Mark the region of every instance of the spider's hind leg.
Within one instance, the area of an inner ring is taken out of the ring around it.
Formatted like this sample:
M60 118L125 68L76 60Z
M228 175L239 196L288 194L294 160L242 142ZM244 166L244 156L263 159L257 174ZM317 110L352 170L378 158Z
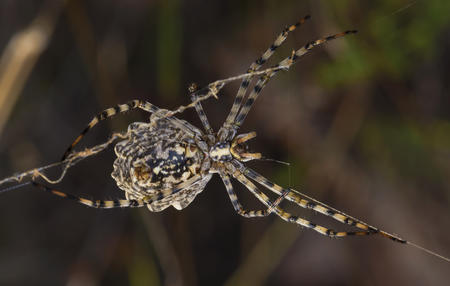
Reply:
M153 202L151 199L129 199L101 200L93 200L89 199L79 196L67 193L54 189L42 184L35 181L31 181L32 185L46 192L50 193L59 197L71 200L92 208L100 208L104 209L117 208L121 208L142 207Z
M78 203L94 208L103 208L107 209L112 208L118 208L141 207L148 205L152 205L153 203L162 201L167 198L178 193L183 190L190 186L202 177L199 175L195 175L189 179L177 185L171 189L163 189L151 194L140 196L139 198L127 199L103 200L93 200L85 198L80 196L67 193L54 189L42 184L35 181L31 181L32 185L42 190L57 196L60 197L78 202Z
M104 119L110 118L120 113L123 113L136 108L140 108L148 112L154 112L158 110L157 107L147 102L143 102L139 100L133 100L124 104L120 104L114 107L106 109L94 117L90 122L75 140L71 144L67 149L62 157L62 161L65 160L73 149L90 130L101 121L106 120Z
M161 119L163 118L169 121L174 125L183 130L191 134L201 134L196 128L182 120L175 117L171 116L172 111L161 109L154 105L146 101L137 100L133 100L124 104L120 104L114 107L106 109L94 117L90 122L80 134L72 143L67 149L62 157L62 161L66 159L73 149L90 130L101 121L113 117L118 114L123 113L138 108L145 111L149 113L156 114L157 119Z

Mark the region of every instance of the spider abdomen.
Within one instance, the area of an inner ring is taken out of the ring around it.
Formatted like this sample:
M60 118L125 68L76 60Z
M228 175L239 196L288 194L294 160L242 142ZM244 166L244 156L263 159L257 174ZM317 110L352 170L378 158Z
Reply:
M188 179L197 174L200 165L196 162L199 158L195 156L198 149L194 146L188 143L180 142L160 141L155 144L153 149L150 150L149 154L139 158L137 158L130 164L130 168L132 176L136 181L136 183L157 187L167 185L178 184Z
M159 120L155 123L131 123L128 129L128 138L117 143L115 147L115 151L117 158L114 163L114 169L111 175L116 181L118 187L125 191L128 197L133 198L142 198L149 195L154 195L163 191L175 189L182 183L197 175L200 171L200 167L204 156L189 135L162 120ZM149 206L152 211L159 211L171 204L178 208L180 198L185 200L186 192L193 192L193 190L187 188L170 196L171 203L161 206L161 201Z

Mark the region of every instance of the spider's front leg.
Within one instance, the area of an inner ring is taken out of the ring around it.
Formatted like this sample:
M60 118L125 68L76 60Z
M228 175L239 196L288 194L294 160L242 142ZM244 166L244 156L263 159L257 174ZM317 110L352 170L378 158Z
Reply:
M291 55L272 67L273 71L260 77L256 83L253 89L249 95L246 101L241 107L233 122L227 124L233 127L236 132L240 127L244 121L253 104L259 95L262 90L273 76L277 74L280 70L287 69L294 64L298 59L306 54L311 50L316 47L324 44L329 41L346 36L347 35L356 33L356 31L348 31L329 36L313 41L309 43L297 50L294 50ZM277 69L282 68L284 69Z
M307 20L311 18L308 14L298 22L293 25L286 27L279 35L266 51L257 60L252 63L248 69L248 72L254 72L260 69L275 52L278 47L282 45L287 38L288 34L293 31L299 26L303 24ZM230 112L227 117L223 127L219 132L219 136L220 140L225 140L225 138L230 136L227 131L232 125L241 107L243 100L251 81L251 77L245 77L242 81L235 98Z

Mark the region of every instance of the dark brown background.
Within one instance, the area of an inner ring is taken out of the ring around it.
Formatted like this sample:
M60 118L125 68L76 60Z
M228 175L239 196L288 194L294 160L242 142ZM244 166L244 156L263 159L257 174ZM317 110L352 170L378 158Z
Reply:
M137 98L170 109L189 102L186 87L193 81L203 85L215 80L242 73L270 44L285 26L310 13L313 18L291 36L273 59L274 63L308 41L348 29L359 29L359 34L332 42L306 56L288 72L277 75L263 92L241 131L258 131L258 138L251 143L252 148L272 158L291 162L291 168L267 161L249 164L271 179L285 186L292 186L367 222L446 255L450 255L449 209L450 187L450 110L449 106L450 50L450 2L442 0L416 1L255 1L69 1L64 5L56 1L5 1L0 2L0 177L56 161L93 115L105 108ZM444 285L449 279L449 264L416 249L376 237L330 239L272 217L264 219L244 219L235 214L220 179L214 178L192 204L181 212L171 208L159 214L144 210L95 210L53 197L29 186L0 195L0 284L7 285L259 285ZM109 150L72 168L59 189L96 198L123 197L110 176L114 154ZM101 124L87 136L82 147L100 143L114 130L124 130L131 121L146 121L149 115L138 111ZM212 99L205 104L206 111L216 130L225 118L239 84L226 86L219 101ZM348 229L319 215L287 206L291 210L319 223L338 229ZM244 189L235 184L244 205L254 209L260 206ZM182 117L200 126L195 113L190 109Z

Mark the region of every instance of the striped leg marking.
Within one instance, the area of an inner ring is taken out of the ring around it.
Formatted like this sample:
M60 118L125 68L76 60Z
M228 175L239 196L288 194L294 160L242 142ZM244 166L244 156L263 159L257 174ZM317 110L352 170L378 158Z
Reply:
M211 135L214 133L212 128L205 113L201 103L198 99L197 94L196 96L195 92L197 88L196 84L191 84L190 88L189 86L189 90L191 93L191 100L195 105L194 104L197 113L207 134Z
M356 235L371 235L376 233L369 231L351 232L337 232L331 229L318 225L307 220L291 214L285 211L277 205L274 209L274 213L287 222L294 223L313 230L323 235L330 237L342 237ZM258 198L262 203L270 208L271 204L270 199L263 193L249 180L243 175L239 171L232 175L245 186L246 186L248 190Z
M89 207L94 208L108 209L115 208L127 208L142 207L153 202L152 198L125 200L121 199L109 200L92 200L79 196L74 195L67 193L62 192L58 190L50 188L42 184L38 183L34 181L31 181L32 184L40 189L62 198L72 200Z
M104 200L93 200L85 198L81 196L74 195L69 193L62 192L39 183L35 181L31 181L32 184L42 190L52 194L59 197L75 201L86 206L93 208L107 209L118 208L131 208L142 207L164 199L165 198L181 191L195 182L202 178L200 175L197 175L184 182L179 184L176 188L172 189L161 190L154 194L146 196L140 199L126 199Z
M295 30L299 26L303 24L304 22L310 18L310 16L306 16L295 24L285 28L272 44L263 54L263 55L250 65L248 72L253 72L258 70L274 53L279 46L281 46L286 39L289 33ZM229 127L233 122L241 106L244 97L251 80L251 76L244 78L239 88L230 112L224 124L224 127ZM222 141L226 138L221 138Z
M163 110L148 102L139 100L133 100L124 104L120 104L114 107L105 110L94 117L91 121L81 133L73 142L66 151L62 157L62 161L65 160L73 149L90 130L101 121L112 117L118 114L127 112L127 111L138 108L152 114L159 114L159 117L171 121L175 125L180 128L184 130L192 135L196 135L200 134L196 128L186 122L174 117L166 116L170 111Z
M77 138L73 142L68 148L65 152L62 158L62 161L65 160L70 153L73 149L90 130L101 121L114 116L117 114L126 112L133 109L143 106L147 107L149 112L153 112L158 109L154 106L148 103L144 103L139 100L133 100L124 104L120 104L114 107L105 110L94 117ZM142 108L143 109L147 111L146 109Z
M269 74L260 78L259 79L253 89L246 101L245 103L240 110L233 125L236 131L240 126L241 126L244 121L254 102L257 98L262 90L268 82L272 76L273 76L277 73L273 72Z
M245 119L253 104L259 95L261 91L272 77L281 70L275 70L270 73L261 77L260 77L252 91L248 97L245 103L240 110L236 118L234 123L230 123L237 130L241 126ZM329 41L351 34L356 33L356 31L348 31L341 33L330 36L325 37L321 39L311 42L294 52L293 52L291 56L285 59L272 68L280 67L284 67L288 68L292 65L302 56L306 54L315 47L323 44Z
M281 61L280 63L274 66L275 67L285 66L288 68L295 63L298 59L306 54L314 48L321 45L325 44L325 43L336 39L341 38L347 35L357 33L357 31L355 30L351 30L347 31L332 35L328 36L322 38L308 43L304 46L297 50L290 56Z
M356 227L364 231L362 232L355 232L351 235L358 235L379 234L394 241L401 243L406 243L406 240L369 225L369 224L363 222L335 209L328 206L313 199L306 199L301 197L300 193L293 190L286 195L286 199L304 208L313 210L317 212L330 217L344 224ZM248 168L244 167L245 168L240 168L243 173L250 178L270 190L277 194L283 194L287 190L268 180L256 172Z
M230 179L228 175L220 173L220 175L226 188L228 194L232 203L233 207L238 214L244 217L250 218L255 217L263 217L267 216L272 213L277 206L281 203L285 196L283 195L278 198L274 203L270 203L270 205L267 209L263 210L249 211L245 210L240 203L235 192L234 192L232 184Z
M244 209L239 201L235 192L234 192L232 184L230 179L228 175L220 173L220 175L226 188L228 194L234 209L240 215L247 218L260 217L264 217L269 215L270 214L267 210L263 210L249 211Z

